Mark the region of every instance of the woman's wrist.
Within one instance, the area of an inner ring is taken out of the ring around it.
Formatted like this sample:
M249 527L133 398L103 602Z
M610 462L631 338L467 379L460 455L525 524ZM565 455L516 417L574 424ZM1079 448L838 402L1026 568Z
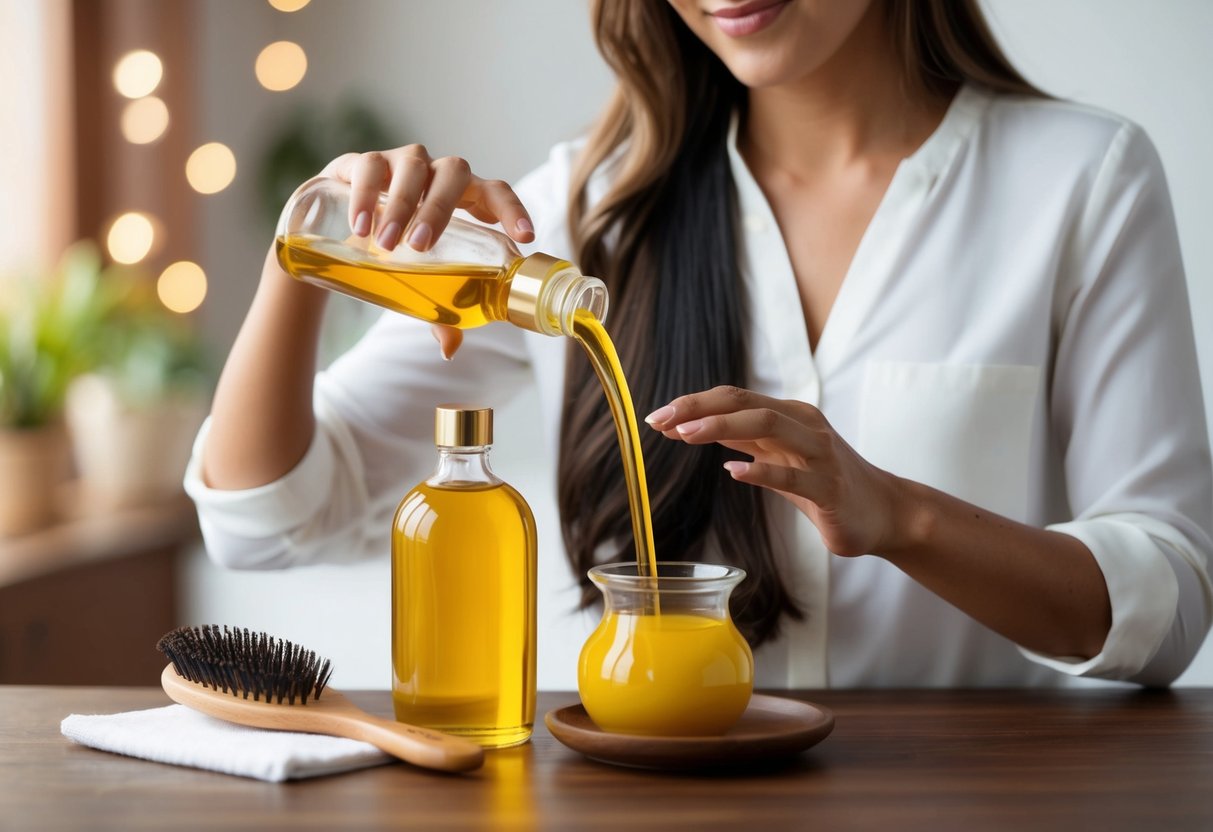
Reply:
M937 501L932 498L939 493L920 483L890 474L890 515L889 532L875 554L893 562L930 547L937 526L939 514Z
M285 305L292 313L310 318L322 316L329 292L294 278L282 269L277 258L275 247L271 246L264 263L258 294L267 296L268 300L275 305Z

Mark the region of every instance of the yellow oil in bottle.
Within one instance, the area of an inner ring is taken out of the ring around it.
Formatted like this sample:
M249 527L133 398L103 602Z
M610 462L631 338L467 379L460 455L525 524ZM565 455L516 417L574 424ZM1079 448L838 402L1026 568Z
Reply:
M373 265L360 264L358 250L344 243L301 235L276 238L277 256L284 269L297 278L432 323L465 329L481 326L491 321L504 319L507 270L484 265L377 262Z
M475 464L476 453L457 448L445 453L435 476L411 490L398 507L392 530L392 631L394 711L398 721L429 727L471 739L491 748L522 744L531 736L535 709L536 633L535 629L536 537L532 513L518 491ZM459 464L476 476L460 479Z

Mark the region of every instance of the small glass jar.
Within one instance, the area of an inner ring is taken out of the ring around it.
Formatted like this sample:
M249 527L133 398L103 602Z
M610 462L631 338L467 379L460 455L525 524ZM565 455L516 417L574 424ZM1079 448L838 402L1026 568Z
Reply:
M587 573L604 595L603 618L582 648L579 664L579 693L587 713L600 729L610 732L652 736L709 736L723 734L740 718L747 706L753 690L753 658L750 648L730 618L728 603L730 594L745 576L744 570L729 566L680 562L658 562L656 579L639 573L635 562L597 566Z

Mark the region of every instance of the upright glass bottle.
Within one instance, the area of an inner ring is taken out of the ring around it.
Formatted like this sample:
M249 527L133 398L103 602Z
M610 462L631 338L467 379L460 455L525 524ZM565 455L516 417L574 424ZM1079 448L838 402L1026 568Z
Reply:
M369 236L359 238L351 232L348 219L350 188L346 182L318 176L300 186L285 205L278 224L276 240L277 257L284 270L296 278L432 323L466 329L501 320L545 335L572 335L573 315L579 308L589 311L599 322L606 320L607 294L603 281L584 275L569 262L541 253L524 257L509 237L489 227L453 218L431 249L418 253L405 242L388 251L375 242L387 196L380 193Z
M492 748L524 743L531 736L535 709L536 663L536 531L532 512L518 492L493 474L487 460L492 438L492 409L454 404L437 407L435 437L440 457L434 474L407 494L397 508L392 533L392 626L393 702L397 720L462 736Z

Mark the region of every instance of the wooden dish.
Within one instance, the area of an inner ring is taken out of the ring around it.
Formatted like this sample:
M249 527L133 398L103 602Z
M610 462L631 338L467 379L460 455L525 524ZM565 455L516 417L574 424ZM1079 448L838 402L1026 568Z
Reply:
M599 761L624 766L667 769L701 769L780 759L807 749L824 739L834 728L834 715L824 707L800 701L765 695L754 695L739 721L722 735L698 737L656 737L605 732L595 725L580 703L547 712L544 721L553 736L568 747Z

